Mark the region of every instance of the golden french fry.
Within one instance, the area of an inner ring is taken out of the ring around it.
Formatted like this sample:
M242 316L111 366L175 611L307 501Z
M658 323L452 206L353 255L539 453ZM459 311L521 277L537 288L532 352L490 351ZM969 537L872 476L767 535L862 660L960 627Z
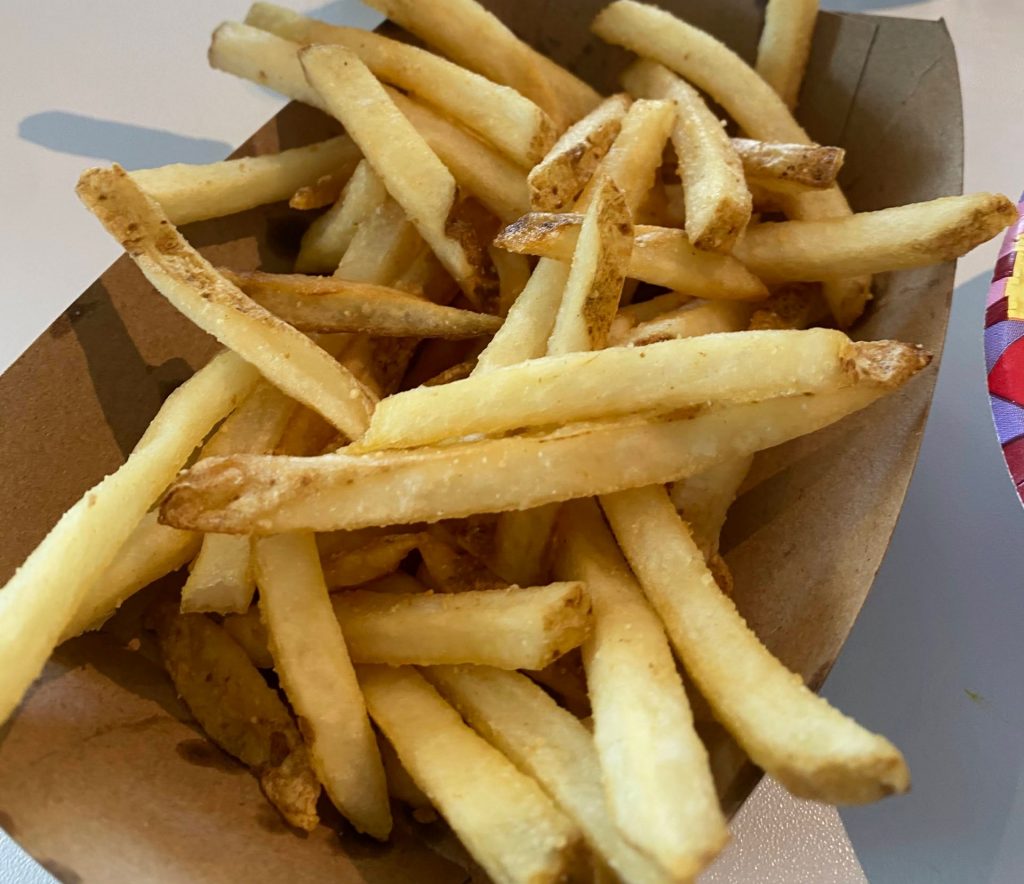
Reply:
M497 520L493 553L488 560L493 571L510 582L527 585L543 582L547 577L550 563L548 553L552 528L558 513L559 504L555 503L531 509L503 513Z
M174 164L130 172L131 176L142 189L159 203L173 224L180 225L231 214L287 199L298 189L315 182L325 174L350 175L359 160L359 150L349 137L341 136L326 141L269 155L233 159L205 165Z
M347 249L333 274L335 278L355 282L378 285L386 285L399 276L417 256L422 240L414 224L410 222L401 206L389 197L368 217L359 224Z
M289 208L301 210L310 210L322 208L332 205L340 198L355 167L354 165L346 174L330 173L322 176L311 184L299 187L289 199Z
M358 452L419 446L479 434L501 434L520 429L646 413L667 413L709 402L755 401L779 396L826 392L851 383L874 371L880 345L852 342L841 332L824 329L784 331L725 333L636 347L613 347L590 354L578 353L532 360L438 387L411 389L380 402L367 433L349 450ZM908 347L890 343L895 358ZM724 330L737 332L741 325Z
M954 260L1009 226L1017 217L1016 207L1007 197L998 194L976 193L817 221L791 221L753 225L736 248L734 254L755 273L768 282L811 281L912 268Z
M734 257L700 250L693 247L682 230L641 225L636 227L633 251L628 270L629 277L694 296L715 299L757 300L767 297L767 289L756 276ZM504 229L496 239L495 244L510 251L567 261L571 260L583 216L571 213L556 215L532 212Z
M310 535L294 534L257 539L254 549L261 614L267 628L273 663L292 707L302 719L313 767L334 804L358 830L383 841L392 828L384 773L377 746L340 627L332 614L314 540Z
M909 788L909 775L900 752L883 737L870 733L807 689L800 678L775 659L754 635L732 603L718 588L684 523L678 517L664 489L651 486L604 497L601 502L618 539L651 602L660 615L685 668L720 720L757 765L800 797L840 804L865 803Z
M474 131L519 164L528 168L542 158L556 139L555 125L542 109L514 89L496 83L427 51L371 32L327 24L268 3L254 3L245 22L302 45L333 44L342 46L356 54L376 77L417 96Z
M383 183L366 160L361 160L357 166L337 203L310 225L303 236L295 266L296 270L304 273L333 272L344 256L361 224L378 211L389 197Z
M720 535L729 509L750 469L752 457L746 456L732 460L724 461L705 471L673 484L670 488L670 495L674 506L688 525L694 540L704 555L707 562L717 561Z
M545 109L563 128L584 116L600 103L601 96L584 82L520 40L495 16L473 0L368 0L368 4L454 61L493 80L513 88Z
M733 138L731 142L742 163L744 173L750 182L773 192L790 193L799 193L807 189L818 190L828 189L834 185L845 158L845 152L842 148L812 144L790 144L760 141L743 138Z
M260 379L257 370L232 353L223 353L170 395L124 464L93 487L66 512L0 591L0 723L9 717L80 610L89 593L116 559L118 554L156 500L211 429L247 395Z
M529 195L525 171L471 134L430 108L395 90L387 89L390 97L452 174L461 189L476 199L502 221L509 222L529 209Z
M631 103L629 96L620 93L606 99L592 111L565 131L543 159L535 165L529 173L530 203L533 210L554 212L571 209L619 134L624 116Z
M582 649L594 721L594 739L611 816L626 839L665 869L671 880L692 880L714 857L729 839L726 821L720 810L706 751L694 729L692 713L663 628L622 559L594 501L576 501L563 507L558 529L556 574L585 582L593 605L593 631Z
M669 879L659 867L627 842L616 828L607 807L600 765L593 737L573 714L562 708L538 686L522 674L477 666L424 668L423 674L480 734L541 785L544 790L579 827L590 848L624 880L636 884L665 884Z
M312 46L302 50L299 57L308 79L323 96L330 111L345 127L388 188L389 192L458 283L468 298L479 306L489 301L495 285L483 251L472 229L463 219L455 179L391 99L383 87L357 56L340 46Z
M756 71L775 90L790 109L795 109L809 56L820 0L769 0L765 12L765 19L757 54Z
M696 248L728 253L751 219L752 197L746 185L742 164L720 121L693 88L662 65L644 60L633 65L623 76L623 83L633 95L670 101L675 105L676 115L671 137L678 160L685 201L685 230L690 241Z
M829 309L822 296L821 287L813 284L795 283L779 288L755 310L750 318L749 329L754 330L783 329L804 329L824 322L829 317Z
M508 581L503 580L490 570L485 564L470 553L448 542L442 529L435 528L418 538L418 545L430 587L442 592L455 592L476 591L503 588L509 585ZM515 581L527 586L536 585L538 581Z
M414 818L420 822L434 820L423 820L420 813L428 810L437 819L429 798L416 784L402 765L392 744L382 735L378 733L377 737L379 749L384 767L390 796L414 809Z
M352 549L338 549L323 558L323 568L325 581L330 588L349 587L357 586L393 573L412 550L419 546L422 538L416 534L388 534L381 536L368 538L366 542Z
M584 216L563 295L547 347L548 355L555 355L599 349L605 346L609 330L617 312L631 252L633 235L630 213L622 193L611 179L605 179Z
M671 340L677 340L715 334L740 331L747 327L754 307L749 302L719 300L715 301L693 301L677 309L669 311L648 321L639 323L632 328L613 336L613 343L620 346L643 346Z
M590 717L591 711L586 685L582 656L578 648L577 648L540 670L522 670L530 679L543 687L558 700L559 704L579 719L586 719Z
M506 316L509 310L525 288L529 281L532 274L532 269L529 259L491 246L488 251L498 275L499 287L498 312L500 316Z
M162 660L178 693L207 734L226 751L240 760L257 774L266 795L291 825L311 832L320 822L315 808L321 789L295 723L276 691L269 687L241 647L219 626L203 614L178 614L173 604L161 604L153 613Z
M866 406L919 371L929 360L928 355L908 347L898 359L872 366L866 381L833 393L782 398L731 406L674 419L626 418L601 424L572 425L556 431L412 450L354 456L340 453L314 458L229 457L203 460L177 478L162 506L161 519L174 527L230 533L268 533L299 530L349 530L368 526L406 524L535 507L552 502L682 479L723 460L752 453L822 428Z
M416 592L403 594L373 590L352 590L333 594L332 603L354 661L362 663L433 665L438 664L478 663L504 669L541 669L583 642L588 628L589 600L578 583L558 583L540 587L473 590L451 593Z
M640 323L647 322L677 309L691 302L691 297L678 292L669 291L653 297L645 301L637 302L621 307L613 327L613 337L618 338Z
M359 679L373 720L394 747L404 768L459 837L463 844L497 884L550 884L567 878L577 861L578 831L532 779L518 770L504 755L471 730L454 710L421 675L413 669L360 666Z
M264 373L265 377L293 398L317 411L353 439L364 432L373 402L365 388L334 359L305 336L260 307L221 276L169 223L158 204L146 195L120 166L91 170L83 174L76 189L80 197L112 235L120 242L156 289L189 318Z
M267 631L261 619L258 607L254 605L243 613L230 614L224 617L221 624L223 628L243 649L257 668L264 669L273 669L273 659L269 650Z
M502 324L498 317L434 304L427 299L385 286L356 282L340 277L327 278L313 276L220 270L222 274L252 299L293 326L307 332L362 332L376 336L407 337L437 337L458 339L493 334Z

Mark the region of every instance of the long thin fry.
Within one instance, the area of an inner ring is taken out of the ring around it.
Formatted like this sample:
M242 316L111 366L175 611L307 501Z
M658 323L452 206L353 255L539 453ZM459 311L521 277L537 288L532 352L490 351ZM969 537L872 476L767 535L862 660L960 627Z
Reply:
M632 418L601 425L576 426L536 436L528 435L402 452L353 456L340 453L313 459L237 456L201 461L180 477L162 506L162 520L176 527L232 533L266 533L297 530L347 530L376 525L395 525L541 506L548 503L685 478L727 458L741 456L817 430L878 399L886 390L874 384L860 384L834 393L769 400L725 408L682 419L649 421ZM913 371L928 360L916 356Z
M159 203L173 224L180 225L231 214L287 199L300 187L314 182L326 174L350 175L359 161L359 150L349 137L341 136L326 141L267 155L234 159L206 165L175 164L130 172L131 176L142 189Z
M590 847L625 881L635 884L663 884L669 880L661 869L628 843L616 829L607 807L599 762L593 738L584 725L570 712L560 707L544 690L522 674L478 666L428 667L422 673L459 711L472 727L530 776L534 777L557 804L579 827Z
M334 277L347 281L378 285L388 284L402 273L415 257L422 242L415 225L410 222L400 204L389 197L359 225L345 253L334 272Z
M147 196L119 165L108 169L94 169L82 174L77 190L80 197L125 249L158 291L187 316L261 371L271 382L297 400L313 408L353 439L365 430L373 400L351 374L305 336L262 309L229 283L172 227L157 203Z
M497 884L550 884L565 879L574 864L579 834L570 821L559 811L534 780L519 771L506 757L471 730L426 680L414 670L405 668L359 667L359 679L372 717L395 749L404 768L454 830L468 850Z
M663 488L634 489L601 499L616 536L648 596L664 622L669 635L688 672L720 720L756 764L798 796L833 803L864 803L909 788L909 776L901 754L888 740L867 731L806 688L799 676L789 671L768 652L716 584L684 523L680 520Z
M66 512L0 591L0 722L7 719L42 668L86 598L160 494L211 429L247 395L259 380L259 373L233 353L219 355L168 398L125 463L91 489Z
M769 0L765 12L765 19L757 54L756 71L775 90L790 109L795 109L810 51L820 0Z
M512 88L498 84L425 50L364 30L336 26L305 17L269 3L256 3L250 9L245 22L300 44L334 44L343 46L356 54L378 78L417 96L473 130L519 164L528 168L541 159L554 142L556 135L553 122L538 106Z
M345 127L388 188L389 192L458 283L467 296L478 305L489 302L495 282L485 267L485 255L474 233L461 216L455 179L413 126L397 107L383 87L357 56L340 46L311 46L301 51L300 58L307 77L324 99L330 111Z
M653 319L638 324L628 331L612 335L613 343L620 346L643 346L671 340L677 340L728 332L737 332L746 328L751 317L754 305L740 301L719 300L715 301L693 301L677 309L669 311Z
M272 658L288 698L302 720L313 766L333 803L360 830L378 839L386 839L392 827L383 768L374 736L341 630L333 617L314 539L310 535L295 534L259 539L254 550L260 594L260 610L267 627Z
M711 777L707 753L693 728L693 716L663 628L615 546L614 541L593 501L576 501L564 507L558 530L557 574L585 581L594 607L594 630L582 649L594 719L594 737L610 812L618 828L632 844L657 861L674 880L692 880L722 847L729 836Z

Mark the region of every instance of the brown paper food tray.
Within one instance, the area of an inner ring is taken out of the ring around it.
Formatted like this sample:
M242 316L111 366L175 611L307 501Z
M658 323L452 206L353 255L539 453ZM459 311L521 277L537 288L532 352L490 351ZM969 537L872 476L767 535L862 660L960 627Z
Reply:
M467 871L443 856L450 841L429 828L425 846L403 822L393 845L382 847L324 825L306 838L285 830L249 775L205 741L148 655L123 649L133 630L131 605L104 631L61 647L15 717L0 732L0 822L28 851L65 881L268 882L296 878L311 882L455 882L467 880ZM775 653L818 688L834 662L866 596L893 529L915 461L936 375L934 367L898 395L822 433L762 455L727 527L725 542L742 612ZM68 505L123 460L166 395L217 348L154 292L123 256L48 329L0 380L0 466L6 507L0 513L0 581L5 581ZM962 120L955 55L944 24L851 15L821 14L799 116L816 140L849 149L842 180L855 209L867 210L961 192ZM608 93L628 56L591 38L587 26L604 1L484 0L526 39ZM894 338L921 343L938 356L942 347L953 281L953 265L879 276L877 299L856 334L866 338ZM215 263L241 268L287 269L304 222L299 214L277 206L190 226L186 234ZM751 59L764 5L753 0L663 0L661 5L706 28ZM291 105L254 135L238 153L268 152L316 140L336 132L336 124L302 106ZM745 796L757 778L750 766L733 783L731 807Z

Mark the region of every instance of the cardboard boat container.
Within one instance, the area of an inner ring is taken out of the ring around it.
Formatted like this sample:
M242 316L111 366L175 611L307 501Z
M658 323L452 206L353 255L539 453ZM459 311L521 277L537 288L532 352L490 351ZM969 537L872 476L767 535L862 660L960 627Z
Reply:
M206 741L147 652L126 649L127 638L138 633L137 608L130 603L105 629L62 646L15 716L0 731L0 825L62 881L151 882L463 882L472 874L440 824L423 828L400 820L392 844L376 845L331 819L308 837L286 830L250 775ZM812 437L763 454L727 525L725 541L740 608L772 651L819 688L854 624L891 536L915 462L936 376L935 365L899 394ZM127 257L120 258L0 378L0 473L5 501L0 513L0 581L4 581L80 493L119 465L169 392L212 354L217 346L153 291ZM855 15L821 14L798 116L817 141L848 148L842 182L855 210L869 210L961 192L962 117L955 53L944 24ZM485 0L520 36L609 93L630 56L591 37L588 26L604 0ZM856 336L902 339L941 353L952 289L953 265L879 276L876 297ZM301 215L280 205L189 226L184 232L215 264L287 271L305 221ZM758 0L660 0L660 5L715 34L751 60L765 5ZM333 120L292 104L240 147L239 154L270 152L320 139L338 131ZM732 809L751 789L758 773L747 765L735 768L727 802Z

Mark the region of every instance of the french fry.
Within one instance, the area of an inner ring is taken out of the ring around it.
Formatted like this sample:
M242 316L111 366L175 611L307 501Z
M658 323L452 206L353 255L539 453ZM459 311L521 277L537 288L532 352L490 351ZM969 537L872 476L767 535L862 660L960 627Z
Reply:
M498 317L434 304L427 299L384 286L356 282L340 277L329 278L310 276L253 272L237 273L222 269L222 274L256 302L298 329L308 332L361 332L376 336L407 337L437 337L457 339L493 334L502 323Z
M540 587L473 590L451 593L416 592L405 594L367 590L352 590L334 594L331 602L355 662L392 665L424 665L474 663L505 669L540 669L582 643L587 633L590 602L579 583L558 583Z
M536 507L553 502L683 479L722 460L752 453L814 431L872 403L886 393L886 384L874 380L827 394L781 398L721 408L678 419L625 418L605 424L573 426L551 432L420 449L353 456L341 453L315 458L279 458L236 456L201 461L177 479L161 507L161 519L174 527L230 533L270 533L301 530L348 530L377 525L397 525ZM927 355L911 349L890 368L877 365L877 377L903 381L927 364Z
M574 821L592 850L606 862L623 881L654 884L670 880L661 869L626 841L616 828L607 807L600 765L592 736L574 715L561 707L525 675L478 666L424 668L423 674L478 732L523 771L534 778L563 811Z
M733 138L731 142L742 163L744 173L749 180L759 186L776 192L789 193L799 193L807 189L824 190L833 186L845 159L845 152L842 148L812 144L789 144L759 141L745 138Z
M440 387L410 389L380 402L365 436L349 450L358 452L419 446L479 434L500 434L524 428L611 418L640 413L667 413L709 402L754 401L778 396L826 392L857 381L864 374L873 372L878 346L853 343L841 332L824 329L795 331L725 333L628 348L622 347L532 360Z
M472 230L462 219L455 179L391 99L380 83L354 54L339 46L310 46L300 52L300 60L310 82L323 97L328 109L343 125L384 182L389 192L461 287L466 296L478 306L487 303L492 295L495 282L485 261L485 255Z
M477 133L514 161L527 168L541 159L556 140L555 124L541 108L512 88L496 83L425 50L367 31L336 26L302 16L269 3L254 3L245 22L302 45L319 44L340 45L357 55L376 77L417 96Z
M622 193L611 180L607 178L597 192L584 217L574 252L570 271L547 347L548 355L555 355L599 349L605 346L609 330L617 311L631 251L633 234L630 213Z
M807 689L801 680L771 655L746 624L731 601L719 590L690 534L662 488L641 488L602 498L602 504L623 549L653 606L661 617L678 655L714 712L755 763L797 796L838 804L865 803L909 788L909 775L900 752L883 737L870 733Z
M629 330L612 336L613 343L620 346L643 346L666 341L683 339L714 334L740 331L747 327L754 306L746 302L720 300L716 301L695 301L650 320L638 324Z
M341 175L337 173L329 173L322 176L311 184L299 187L288 201L290 208L301 210L312 210L331 206L339 199L355 167L349 170L347 175Z
M273 669L273 661L269 648L266 628L260 618L259 608L254 605L243 613L230 614L224 617L221 624L223 628L243 649L257 668L264 669Z
M918 267L954 260L1009 226L1016 218L1016 207L1007 197L998 194L976 193L818 221L791 221L753 225L736 248L735 255L766 282L812 281Z
M675 105L676 115L671 137L678 160L685 201L685 231L695 248L728 253L751 219L752 197L746 185L742 164L718 117L708 108L696 90L663 66L650 61L640 61L627 70L622 82L633 95L670 101Z
M670 102L639 100L631 105L622 121L620 131L607 154L600 164L598 174L592 177L582 195L577 210L587 205L604 177L610 178L622 192L631 216L635 218L653 186L663 159L665 145L672 130L675 114L674 108Z
M594 719L594 740L611 816L624 838L664 868L671 880L691 880L713 859L728 839L727 825L719 807L705 749L693 728L693 716L663 628L625 564L593 501L577 501L563 507L557 534L556 572L563 577L585 581L593 606L593 631L584 646L583 655Z
M324 579L329 588L354 587L393 573L407 556L420 544L421 538L418 534L398 533L370 538L364 543L352 549L335 550L323 559Z
M316 804L321 790L295 722L276 692L267 685L242 648L223 629L203 614L178 614L173 604L163 604L150 614L155 623L162 660L176 690L205 732L221 747L253 770L268 798L291 825L310 832L319 825Z
M295 267L297 271L305 273L334 271L347 251L360 225L383 205L388 198L387 191L383 183L366 160L361 160L357 166L337 203L309 226L303 236Z
M532 268L528 258L499 249L490 246L488 252L498 274L499 286L498 312L500 316L506 316L509 310L525 288L532 274Z
M706 471L673 484L670 488L670 495L674 506L688 525L695 542L709 563L718 553L720 536L728 511L750 469L752 458L748 456L722 462Z
M262 156L233 159L205 165L174 164L131 172L131 177L148 194L159 203L173 225L180 225L241 212L263 205L288 199L300 187L314 183L322 176L332 173L342 176L351 174L359 160L359 150L348 136L340 136L323 142Z
M296 534L258 539L254 547L261 615L266 623L273 662L289 701L302 720L314 770L334 804L358 830L382 840L389 835L392 823L383 768L342 632L333 616L314 541L310 535Z
M541 582L546 579L550 564L548 555L551 533L560 506L556 503L535 508L502 513L498 518L495 536L495 548L489 560L490 567L503 578L513 583L529 585Z
M390 197L358 226L350 243L333 275L338 279L384 286L400 275L416 256L422 240L414 224L407 220L404 210L395 200Z
M524 674L541 686L550 694L557 698L559 704L580 719L590 718L591 710L586 685L582 656L578 648L567 654L540 670L523 670Z
M784 329L804 329L823 322L829 317L829 309L823 298L820 287L810 284L797 283L778 288L774 293L756 309L750 319L749 328L753 330Z
M378 744L387 779L389 794L395 799L414 809L414 819L420 822L424 821L421 816L422 812L428 812L433 815L433 820L437 818L429 799L426 795L416 784L402 765L394 748L388 740L378 733Z
M810 51L819 4L818 0L769 0L765 12L765 19L757 54L756 71L778 94L791 110L796 106Z
M428 107L390 88L388 93L394 102L452 174L461 188L476 199L502 221L509 222L529 210L529 193L524 170L469 133Z
M194 558L200 547L202 536L191 532L184 532L159 524L157 520L158 512L154 510L146 514L118 552L115 559L89 591L62 634L60 641L65 641L87 631L98 629L129 597L150 584L182 567Z
M338 363L306 337L254 303L220 275L170 224L158 204L145 194L120 166L107 169L94 169L82 174L77 190L80 197L112 235L120 242L156 289L189 318L249 362L285 393L319 412L350 437L357 438L365 429L373 402L366 390Z
M443 529L434 528L419 538L419 548L429 585L440 592L454 592L477 591L504 588L508 583L489 570L483 562L468 552L447 541ZM536 585L535 581L522 581L521 585Z
M153 504L212 428L250 392L260 377L256 370L233 353L221 354L179 388L166 401L124 464L88 491L75 505L71 506L0 591L0 721L6 721L36 677L88 597Z
M576 863L579 835L574 825L559 811L534 780L519 771L506 757L466 726L458 714L419 673L409 668L359 667L359 678L372 718L395 749L403 766L477 861L497 884L552 884L566 878Z
M518 91L546 110L563 128L584 116L600 103L601 97L591 87L520 40L495 16L473 0L369 0L368 4L457 63Z
M433 303L447 305L455 298L458 290L454 281L430 249L424 243L420 253L394 281L394 288L425 297Z
M531 208L536 211L556 212L571 209L587 183L591 179L619 133L624 116L632 101L628 95L618 94L607 98L592 111L565 131L543 159L534 165L528 176Z
M757 300L767 297L767 290L762 282L738 260L730 256L699 250L693 247L682 230L639 225L635 229L634 245L627 276L697 297L716 299ZM583 216L571 213L556 215L532 212L504 229L496 239L495 244L510 251L567 261L571 260Z
M676 310L692 301L690 296L677 292L670 291L653 297L645 301L637 302L621 307L613 327L614 332L613 337L621 337L625 332L639 324L655 319L660 316Z

